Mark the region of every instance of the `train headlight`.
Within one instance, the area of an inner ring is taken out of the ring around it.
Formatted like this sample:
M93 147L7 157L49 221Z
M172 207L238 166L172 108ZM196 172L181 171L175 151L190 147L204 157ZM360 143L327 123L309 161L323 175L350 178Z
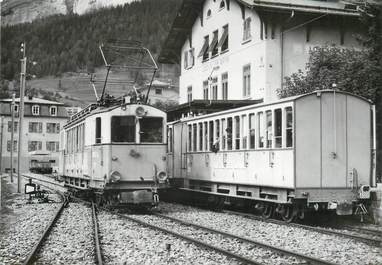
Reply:
M135 113L137 117L141 117L146 115L147 112L145 110L142 106L140 106L136 108Z
M157 174L157 177L158 181L162 183L166 181L168 177L166 173L167 172L161 171Z
M112 171L110 174L110 178L111 182L116 182L120 181L122 176L121 175L118 171Z

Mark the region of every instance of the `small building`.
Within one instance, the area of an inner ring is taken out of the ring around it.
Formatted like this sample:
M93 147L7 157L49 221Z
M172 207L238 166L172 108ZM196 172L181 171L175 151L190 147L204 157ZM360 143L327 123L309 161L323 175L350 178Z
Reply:
M75 114L79 113L82 109L83 108L76 106L78 107L73 106L71 107L65 107L66 111L67 111L68 117L70 117L74 115Z
M21 162L20 167L22 172L28 171L31 165L42 159L51 162L53 166L58 166L59 155L58 154L60 138L59 133L68 119L67 111L62 103L42 99L33 97L25 97L24 102L23 139L21 154ZM2 122L0 135L1 147L1 167L0 171L10 171L11 151L11 143L12 121L11 113L12 99L2 99L0 102L0 114ZM15 99L14 118L14 129L13 162L14 171L17 171L18 144L19 130L19 106L20 98Z
M181 64L181 73L179 83L179 105L194 100L262 100L268 102L278 99L277 90L281 88L285 77L300 70L304 71L309 58L309 51L318 46L334 44L343 48L360 47L355 36L363 30L360 25L358 8L355 4L334 0L327 1L311 0L184 0L180 8L159 57L159 62L168 64L177 63Z
M170 82L166 82L158 80L154 80L151 85L151 87L149 95L149 100L151 104L153 104L159 101L164 102L171 101L178 102L179 98L179 94L177 88ZM145 95L146 95L149 87L150 87L150 83L147 83L144 87L140 89L141 93Z

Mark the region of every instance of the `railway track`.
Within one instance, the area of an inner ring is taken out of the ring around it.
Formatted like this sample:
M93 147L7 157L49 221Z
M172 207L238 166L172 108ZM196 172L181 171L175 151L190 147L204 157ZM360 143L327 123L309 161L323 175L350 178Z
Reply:
M302 224L292 223L288 223L280 220L272 219L265 219L261 217L251 214L245 213L229 210L223 210L223 212L231 214L238 215L248 218L256 220L280 225L289 226L300 228L317 232L330 235L334 235L362 242L375 246L382 246L382 237L370 237L371 231L367 231L368 235L360 234L355 234L343 231L330 229L328 228L312 226ZM365 233L365 229L348 226L344 226L345 229L353 230L355 232L361 232ZM373 229L374 233L377 232Z
M62 220L64 215L70 215L70 211L69 213L64 212L69 203L69 199L63 195L63 202L58 210L52 219L49 223L41 236L34 246L32 250L23 264L26 265L38 263L44 264L49 263L54 261L49 259L55 259L59 260L59 257L56 257L52 251L52 248L49 248L51 243L59 245L63 242L55 242L55 238L57 241L57 230L56 226L60 226L64 223L66 224L67 220ZM92 206L92 224L94 240L93 239L94 250L90 249L90 252L94 252L94 259L90 261L93 263L94 262L99 265L103 265L103 261L102 256L99 238L99 233L96 209L93 203ZM73 245L70 243L77 243L78 239L73 238L69 235L63 235L67 239L71 241L68 243L64 243L68 245ZM61 251L67 253L69 257L71 255L71 251L66 251L65 246ZM80 243L78 247L83 246L88 249L89 248ZM77 226L77 224L75 223L71 225ZM47 262L46 257L48 260Z
M38 252L39 252L45 240L48 236L50 232L59 218L64 209L67 205L68 204L68 200L64 195L60 195L62 196L62 203L58 210L52 219L49 223L41 236L38 241L34 246L32 250L26 259L23 264L25 265L29 265L34 263L37 259Z
M224 244L228 241L234 241L240 245L239 249L259 249L266 252L271 252L275 256L291 258L299 261L295 264L320 264L333 265L334 263L323 260L270 245L228 233L185 221L158 213L149 216L134 216L118 213L114 213L123 218L149 228L166 233L199 246L222 254L228 257L236 260L240 263L249 264L264 264L264 261L260 261L255 257L249 257L225 247L217 246L217 244L210 243L205 240L201 240L198 234L216 236L221 238L220 242ZM191 236L184 232L185 230L189 231L190 229L194 231ZM180 230L174 229L176 225L181 227ZM151 220L144 220L148 217ZM282 264L285 264L291 262L290 261ZM240 246L244 244L247 246Z

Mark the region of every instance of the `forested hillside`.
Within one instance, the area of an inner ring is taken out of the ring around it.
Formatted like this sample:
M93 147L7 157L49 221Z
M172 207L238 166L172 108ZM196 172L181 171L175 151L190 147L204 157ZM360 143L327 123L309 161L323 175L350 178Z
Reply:
M158 54L176 13L177 8L181 1L177 0L143 0L139 2L134 2L119 7L103 9L84 15L57 15L45 18L29 23L3 27L1 39L1 79L11 80L18 79L20 64L19 60L21 56L19 46L22 41L27 42L27 54L28 60L38 61L32 72L39 77L50 75L59 75L66 72L90 72L96 67L102 65L102 59L99 54L98 46L100 42L109 39L128 39L141 41L154 55Z

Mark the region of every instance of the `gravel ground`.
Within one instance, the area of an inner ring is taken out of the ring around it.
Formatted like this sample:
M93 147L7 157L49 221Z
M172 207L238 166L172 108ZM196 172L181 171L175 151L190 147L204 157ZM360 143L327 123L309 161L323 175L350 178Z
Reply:
M163 213L189 222L193 222L198 224L252 239L276 246L299 252L300 253L313 256L325 260L340 264L353 264L357 265L364 264L382 264L382 252L380 247L373 247L363 243L337 236L328 235L300 228L296 228L292 227L253 220L233 214L221 213L209 211L193 207L169 203L162 203L161 208Z
M35 264L94 264L95 262L92 215L91 208L81 203L69 203L68 207L64 209L61 215L44 244L38 255L38 260Z
M147 228L113 214L101 211L98 216L101 239L101 245L104 258L105 264L194 264L238 264L236 260L230 259L223 255L199 247L195 245L162 232ZM170 244L170 250L167 250L167 244Z
M282 256L269 250L263 248L257 247L253 244L246 243L241 241L223 236L203 229L199 229L191 226L185 225L155 216L149 215L136 215L133 217L149 223L187 236L209 244L215 246L217 246L226 250L264 264L272 264L276 265L281 264L300 264L305 261L287 256Z
M0 264L20 264L28 255L46 227L57 211L60 204L56 203L39 203L35 199L32 204L28 204L27 196L22 194L11 194L5 203L6 207L0 214ZM49 195L49 197L59 203L60 198L54 194Z

